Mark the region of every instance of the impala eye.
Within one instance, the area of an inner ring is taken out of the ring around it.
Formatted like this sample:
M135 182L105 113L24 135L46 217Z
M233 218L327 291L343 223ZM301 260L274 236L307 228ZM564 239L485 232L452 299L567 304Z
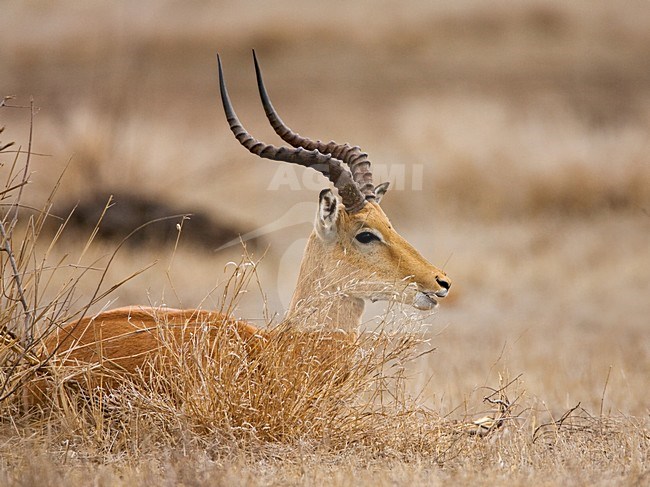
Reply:
M355 236L356 240L360 242L361 243L366 244L370 243L374 241L380 241L380 238L378 236L371 232L365 231L366 232L361 232Z

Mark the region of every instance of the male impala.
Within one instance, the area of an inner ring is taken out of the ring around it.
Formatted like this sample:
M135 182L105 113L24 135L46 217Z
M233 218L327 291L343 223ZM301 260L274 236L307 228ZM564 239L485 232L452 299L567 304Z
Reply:
M379 204L389 184L374 185L367 155L359 147L311 141L290 130L281 120L269 100L257 60L254 56L259 92L268 119L278 135L293 147L276 147L258 142L245 130L235 114L226 89L220 58L218 62L221 99L230 128L239 142L258 157L297 164L314 169L325 175L338 191L341 202L329 188L321 191L314 227L307 244L302 261L296 289L287 316L304 326L335 330L354 330L361 320L365 301L396 299L422 310L432 309L448 292L451 283L442 271L432 265L395 231ZM65 325L47 340L46 348L50 354L56 352L60 363L101 363L108 368L131 374L162 350L158 323L166 323L182 337L181 330L207 325L213 329L231 328L246 340L265 336L268 332L216 312L132 306L108 311Z

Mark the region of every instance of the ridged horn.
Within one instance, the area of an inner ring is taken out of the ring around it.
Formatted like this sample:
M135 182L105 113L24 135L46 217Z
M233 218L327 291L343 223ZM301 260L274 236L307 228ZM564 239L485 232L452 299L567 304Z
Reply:
M234 110L226 88L220 56L217 56L220 90L221 97L225 114L231 130L239 142L252 153L263 158L297 164L317 170L328 178L337 189L348 212L358 212L365 204L365 198L354 179L352 174L334 154L324 153L315 148L297 147L298 148L277 147L258 141L247 132L239 120Z
M286 142L295 147L299 147L309 150L317 150L324 154L329 154L342 161L349 167L354 180L366 199L375 198L374 187L368 154L361 151L360 147L347 144L339 144L332 140L326 144L320 141L313 141L300 135L289 128L281 119L271 102L264 84L260 66L254 50L253 55L257 81L260 97L267 117L275 132Z

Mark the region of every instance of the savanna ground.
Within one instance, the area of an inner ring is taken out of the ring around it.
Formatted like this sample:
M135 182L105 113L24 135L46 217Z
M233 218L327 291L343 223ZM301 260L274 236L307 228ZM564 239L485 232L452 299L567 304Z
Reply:
M210 252L179 235L178 242L122 247L107 264L118 243L98 240L84 248L93 228L67 228L50 250L57 224L45 226L30 254L29 216L38 217L62 171L68 167L53 201L54 212L98 192L131 193L173 205L185 213L202 211L249 231L276 222L252 258L263 256L248 292L239 296L235 314L257 322L279 322L290 295L322 180L246 154L229 133L218 101L215 54L220 52L234 105L247 128L261 140L277 142L259 107L249 49L257 48L273 102L287 123L309 137L353 142L370 153L378 180L391 179L395 188L382 203L398 230L454 280L451 295L432 316L412 318L398 313L388 321L421 319L430 326L413 355L436 349L408 362L396 381L380 385L395 393L364 422L351 422L349 405L340 427L313 417L315 428L298 427L299 418L283 417L285 434L269 439L250 428L237 429L165 403L164 398L134 390L92 406L62 401L45 417L24 416L14 396L2 402L0 483L7 485L125 485L163 482L192 485L317 483L368 484L512 483L517 484L645 484L650 482L649 387L650 353L650 12L646 2L463 2L288 3L124 2L13 2L3 5L0 95L16 95L0 109L1 141L18 143L2 152L2 179L20 182L27 155L11 151L29 142L31 95L35 106L28 186L22 191L20 217L12 241L16 255L33 255L24 261L25 285L30 307L52 302L68 282L73 292L40 316L40 328L88 305L107 265L100 293L152 263L156 263L90 307L90 311L136 303L182 307L218 307L232 261L240 261L241 245ZM24 319L5 245L3 253L3 322L18 332ZM483 437L468 434L463 425L499 409L482 399L506 384L506 390L491 397L511 404L501 427ZM3 222L8 228L15 213L16 190L4 195ZM366 316L372 330L384 308L372 306ZM155 224L176 227L178 219ZM394 375L389 365L378 374ZM354 406L358 398L340 396Z

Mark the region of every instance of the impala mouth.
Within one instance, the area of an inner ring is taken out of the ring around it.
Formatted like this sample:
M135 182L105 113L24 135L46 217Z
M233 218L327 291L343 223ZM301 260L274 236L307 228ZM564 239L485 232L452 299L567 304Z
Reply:
M436 298L436 294L433 292L428 292L418 291L415 297L413 302L413 306L417 309L422 310L430 310L435 308L438 306L438 302Z
M443 288L439 290L434 292L434 293L429 292L426 294L434 294L436 297L441 298L445 298L448 294L449 293L448 288Z

